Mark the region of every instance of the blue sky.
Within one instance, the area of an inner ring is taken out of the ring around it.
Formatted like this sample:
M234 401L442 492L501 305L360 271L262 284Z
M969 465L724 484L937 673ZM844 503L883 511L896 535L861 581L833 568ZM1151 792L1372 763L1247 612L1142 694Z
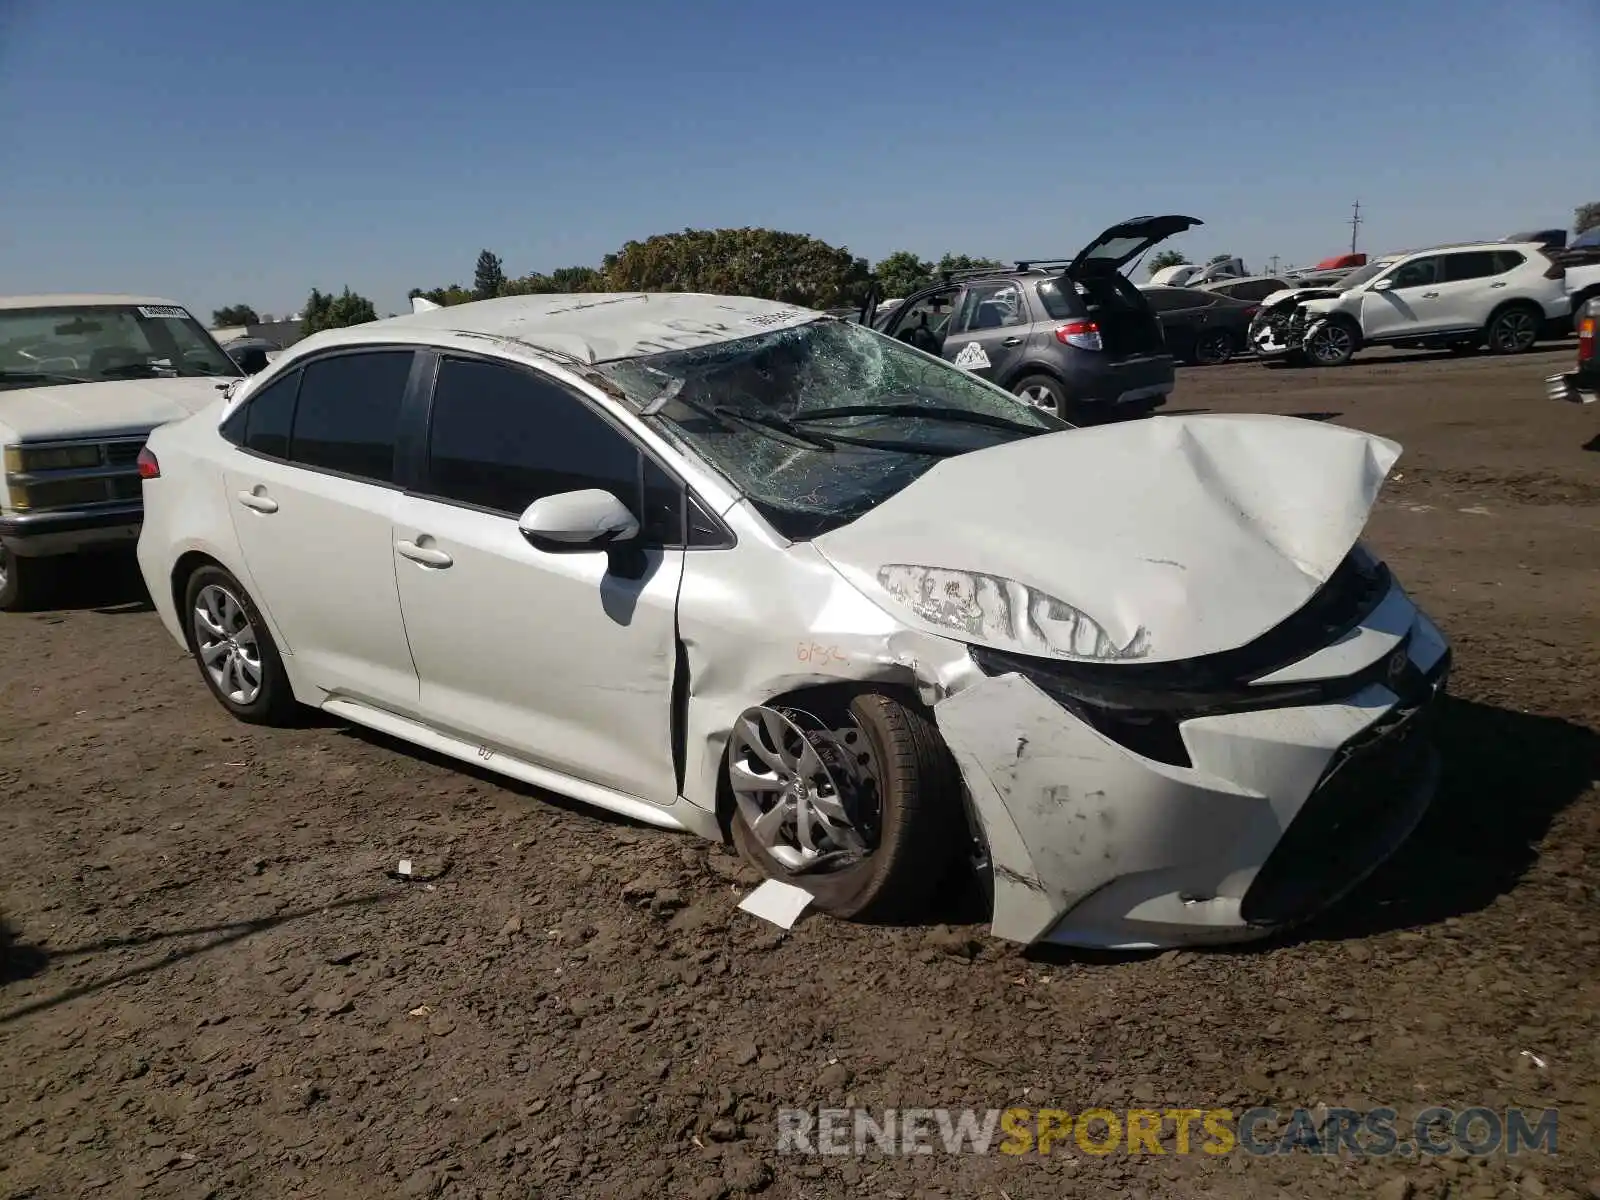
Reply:
M587 5L489 0L275 0L257 5L0 0L0 291L130 290L170 295L202 314L231 301L279 314L300 306L311 286L356 288L385 311L404 309L407 288L469 281L479 248L494 248L511 274L597 260L629 239L680 228L755 225L808 233L875 259L896 248L1015 257L1071 254L1105 224L1143 212L1185 212L1207 221L1177 244L1195 257L1228 250L1261 267L1271 254L1301 264L1342 249L1351 201L1363 201L1362 248L1377 250L1567 224L1574 204L1600 198L1600 0L1342 0L1338 3L1168 0L1085 5L811 0L801 6L741 0L591 0Z

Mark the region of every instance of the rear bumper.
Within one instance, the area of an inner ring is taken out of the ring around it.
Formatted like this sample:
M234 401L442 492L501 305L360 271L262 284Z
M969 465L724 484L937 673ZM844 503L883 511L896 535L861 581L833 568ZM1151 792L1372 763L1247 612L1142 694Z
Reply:
M1550 399L1583 404L1591 404L1600 399L1600 382L1591 377L1587 379L1581 379L1577 373L1548 376L1546 380L1547 395Z
M1162 354L1110 362L1092 352L1085 352L1076 356L1067 367L1065 381L1070 397L1079 403L1112 406L1162 404L1174 387L1176 375L1174 361L1170 355Z
M142 504L134 503L90 510L69 510L33 513L12 513L0 515L0 539L11 553L20 557L38 557L72 553L81 549L128 544L137 539L143 518Z

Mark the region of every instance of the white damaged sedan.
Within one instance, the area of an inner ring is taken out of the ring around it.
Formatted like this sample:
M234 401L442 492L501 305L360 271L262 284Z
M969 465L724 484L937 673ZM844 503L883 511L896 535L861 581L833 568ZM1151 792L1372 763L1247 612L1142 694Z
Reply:
M1424 719L1449 670L1447 642L1358 538L1399 447L1361 432L1288 417L1199 415L1076 430L957 368L860 325L775 302L699 295L520 296L418 313L309 337L197 416L157 429L146 446L140 564L160 615L220 703L244 721L284 720L300 703L641 821L731 841L765 873L809 889L822 909L851 919L914 915L974 860L992 891L994 933L1021 942L1128 948L1246 939L1301 920L1332 902L1396 849L1425 811L1439 770Z

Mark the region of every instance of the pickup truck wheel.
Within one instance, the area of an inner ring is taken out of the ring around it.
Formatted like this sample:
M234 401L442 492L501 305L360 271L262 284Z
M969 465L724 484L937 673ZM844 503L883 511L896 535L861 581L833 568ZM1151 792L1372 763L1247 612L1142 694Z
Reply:
M15 556L4 545L0 545L0 611L14 612L31 610L38 607L47 599L56 579L56 563L51 558L28 558Z
M907 701L883 692L862 692L830 712L814 714L776 704L748 709L737 719L729 743L725 770L734 803L730 832L741 856L764 875L810 891L818 908L842 919L880 921L923 917L964 844L959 772L930 718Z
M1354 355L1356 346L1356 336L1350 327L1342 320L1325 320L1316 324L1303 341L1303 351L1311 365L1333 367L1346 365Z
M289 724L296 711L296 702L277 648L255 603L235 578L219 566L209 565L198 568L187 581L183 618L192 654L209 689L222 705L239 720L253 724L274 725Z
M1537 341L1544 318L1543 313L1532 305L1519 303L1506 306L1492 317L1486 328L1486 338L1490 349L1493 353L1502 355L1522 353L1531 349Z

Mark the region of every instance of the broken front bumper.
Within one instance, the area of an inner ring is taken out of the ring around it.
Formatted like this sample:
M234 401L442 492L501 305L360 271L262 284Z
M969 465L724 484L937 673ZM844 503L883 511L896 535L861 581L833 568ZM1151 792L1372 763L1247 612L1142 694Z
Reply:
M988 849L994 882L994 934L1011 940L1121 949L1246 940L1306 919L1344 894L1396 850L1427 809L1439 769L1424 722L1448 670L1448 646L1433 625L1396 585L1355 632L1273 676L1359 681L1337 702L1230 712L1182 721L1183 766L1137 753L1088 724L1019 672L985 678L938 703L934 715L962 770Z
M1593 404L1600 398L1600 388L1593 383L1586 389L1581 386L1579 375L1575 373L1554 375L1546 378L1547 395L1550 399L1583 404Z

